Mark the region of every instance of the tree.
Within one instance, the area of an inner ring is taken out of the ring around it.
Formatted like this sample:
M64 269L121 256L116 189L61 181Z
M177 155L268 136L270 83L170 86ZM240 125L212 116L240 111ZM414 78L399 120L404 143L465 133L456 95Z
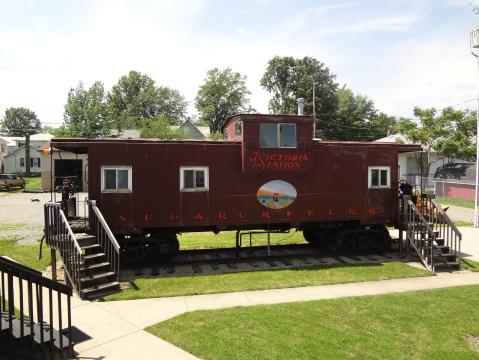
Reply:
M277 56L269 61L265 72L260 82L261 86L274 95L269 103L269 109L274 113L286 114L296 113L297 105L296 98L304 98L304 110L305 114L313 114L313 83L315 92L314 100L316 116L319 132L323 138L329 129L336 129L335 117L338 101L336 93L338 86L335 80L335 75L331 73L327 67L316 59L311 57L305 57L301 59L295 59L291 57L281 57Z
M199 121L208 124L211 132L220 132L221 128L228 116L237 113L252 110L249 106L249 100L247 97L250 93L246 86L246 77L237 72L233 72L231 68L227 68L223 70L215 68L208 71L203 85L201 85L195 100L195 106L199 113Z
M108 101L111 118L119 128L124 127L141 128L149 121L156 118L160 115L169 119L169 124L180 123L185 118L187 103L183 96L176 90L166 87L156 87L154 80L145 74L135 71L130 71L128 75L121 77L116 85L114 85L108 96Z
M426 170L428 175L431 163L434 161L434 153L441 156L465 159L473 159L475 155L475 148L474 143L476 124L476 113L468 110L464 111L460 110L456 110L450 107L444 109L439 114L435 108L423 109L415 106L414 111L416 121L408 119L403 119L399 121L396 127L398 132L403 133L409 140L422 144L427 157Z
M366 96L355 94L345 86L337 90L336 94L338 99L338 104L336 114L327 122L319 122L320 129L326 138L330 139L345 140L361 140L372 141L382 137L386 136L393 131L396 121L394 117L378 111L375 107L374 102Z
M6 109L4 117L1 123L1 129L11 136L21 136L26 138L25 145L25 174L28 178L30 175L30 135L38 133L41 128L41 123L34 112L26 108L15 108L11 107L11 108Z
M172 126L170 123L170 119L164 116L160 116L151 120L142 127L141 132L141 138L155 138L167 140L178 139L183 139L184 135L179 126Z
M102 82L95 82L89 89L85 90L81 81L76 88L71 88L68 94L64 115L64 125L54 131L55 135L67 136L90 137L106 136L110 134L112 124L109 118L108 110L104 88Z
M41 124L35 113L35 112L23 107L17 108L12 107L5 110L5 114L1 123L1 130L5 132L10 136L18 136L22 137L28 134L34 134L38 133L41 129Z

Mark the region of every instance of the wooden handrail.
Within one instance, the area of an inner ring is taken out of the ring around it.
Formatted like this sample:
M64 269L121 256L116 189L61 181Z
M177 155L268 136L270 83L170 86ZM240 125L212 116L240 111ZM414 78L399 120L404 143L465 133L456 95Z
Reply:
M33 345L40 343L50 347L54 351L68 351L69 358L74 358L71 317L71 297L73 293L72 287L52 280L43 276L40 272L0 256L0 312L7 315L5 328L2 328L4 321L0 321L0 331L8 329L8 335L13 339L20 339L20 346L25 346L30 352ZM67 320L66 324L61 322L62 304L65 304L65 299ZM54 311L58 311L57 327L55 326L53 314ZM0 354L9 354L7 345L7 349L0 349ZM43 293L46 289L48 296L44 299ZM26 337L30 338L30 343L24 342ZM53 298L53 290L57 293ZM18 293L15 285L18 284ZM29 332L24 331L29 328ZM45 339L45 335L50 337ZM64 334L65 329L68 333Z
M101 224L107 235L114 247L117 251L120 251L120 246L117 241L115 237L111 231L108 225L103 216L99 210L96 205L96 201L92 200L91 202L92 204L92 208Z
M89 212L88 219L91 234L95 236L97 242L100 246L105 254L107 260L110 264L110 268L116 275L117 280L120 281L120 259L121 249L115 237L97 206L95 200L87 200Z
M436 210L443 216L448 224L455 232L460 234L460 232L459 230L453 222L452 220L447 214L437 201L435 199L431 199L431 201L435 206Z
M81 248L78 243L74 234L70 226L67 226L67 230L69 235L71 239L73 244L78 252L79 253L81 254L82 252ZM62 219L65 224L68 224L68 221L63 211L61 209L60 211L60 215Z
M60 204L56 203L45 203L45 234L46 242L50 247L50 248L58 251L62 258L66 275L75 289L79 294L81 293L80 268L83 263L83 253L65 215L62 210Z
M0 271L8 272L17 277L27 279L27 278L33 283L40 285L44 287L51 288L57 291L67 295L72 295L72 287L58 282L48 278L44 277L41 272L35 270L22 265L8 259L0 255Z

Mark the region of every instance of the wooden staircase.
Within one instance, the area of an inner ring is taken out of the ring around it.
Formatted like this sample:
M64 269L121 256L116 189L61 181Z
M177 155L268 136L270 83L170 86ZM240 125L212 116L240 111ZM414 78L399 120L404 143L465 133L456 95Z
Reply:
M410 196L404 196L402 200L402 210L403 228L406 232L406 254L411 246L415 250L425 267L432 271L445 271L458 270L460 266L459 258L462 235L442 208L435 200L434 195L425 194L420 197L417 202L413 202Z
M119 290L119 283L117 275L111 268L112 264L107 260L107 256L103 251L102 247L97 241L96 237L87 233L74 234L84 254L83 257L83 263L80 269L80 282L81 286L80 295L82 299L91 299L101 297L117 291Z
M68 359L76 357L73 348L71 320L71 304L72 288L45 277L39 272L0 256L0 358L14 359Z
M53 249L58 250L62 258L68 278L79 295L83 299L95 299L110 294L119 290L120 260L120 247L96 205L95 201L88 201L88 207L89 211L87 219L73 219L71 224L67 220L59 204L49 203L45 204L45 213L46 243Z

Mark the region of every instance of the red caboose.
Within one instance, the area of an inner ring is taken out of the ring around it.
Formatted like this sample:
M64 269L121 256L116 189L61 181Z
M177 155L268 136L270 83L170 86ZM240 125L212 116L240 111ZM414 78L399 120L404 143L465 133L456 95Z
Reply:
M224 127L225 141L162 141L149 139L139 140L57 138L52 140L52 147L88 155L88 177L89 199L97 201L97 205L120 242L127 247L130 242L155 245L172 254L179 248L176 233L190 231L212 231L253 229L282 230L293 228L302 229L307 241L322 244L332 248L346 245L356 247L380 247L387 243L386 225L396 225L398 220L398 152L421 151L420 146L383 143L326 141L313 139L313 118L306 116L239 114L229 118Z

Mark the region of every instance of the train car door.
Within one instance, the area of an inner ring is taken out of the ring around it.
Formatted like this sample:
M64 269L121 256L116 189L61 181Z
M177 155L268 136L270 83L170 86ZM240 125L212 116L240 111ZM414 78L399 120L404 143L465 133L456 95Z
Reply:
M209 223L209 166L180 166L180 212L183 224L188 225L196 225Z
M367 208L367 214L369 219L374 222L385 221L391 216L391 211L394 204L393 203L392 193L395 185L392 182L392 170L396 170L389 166L380 165L382 166L370 165L368 168L368 185Z

